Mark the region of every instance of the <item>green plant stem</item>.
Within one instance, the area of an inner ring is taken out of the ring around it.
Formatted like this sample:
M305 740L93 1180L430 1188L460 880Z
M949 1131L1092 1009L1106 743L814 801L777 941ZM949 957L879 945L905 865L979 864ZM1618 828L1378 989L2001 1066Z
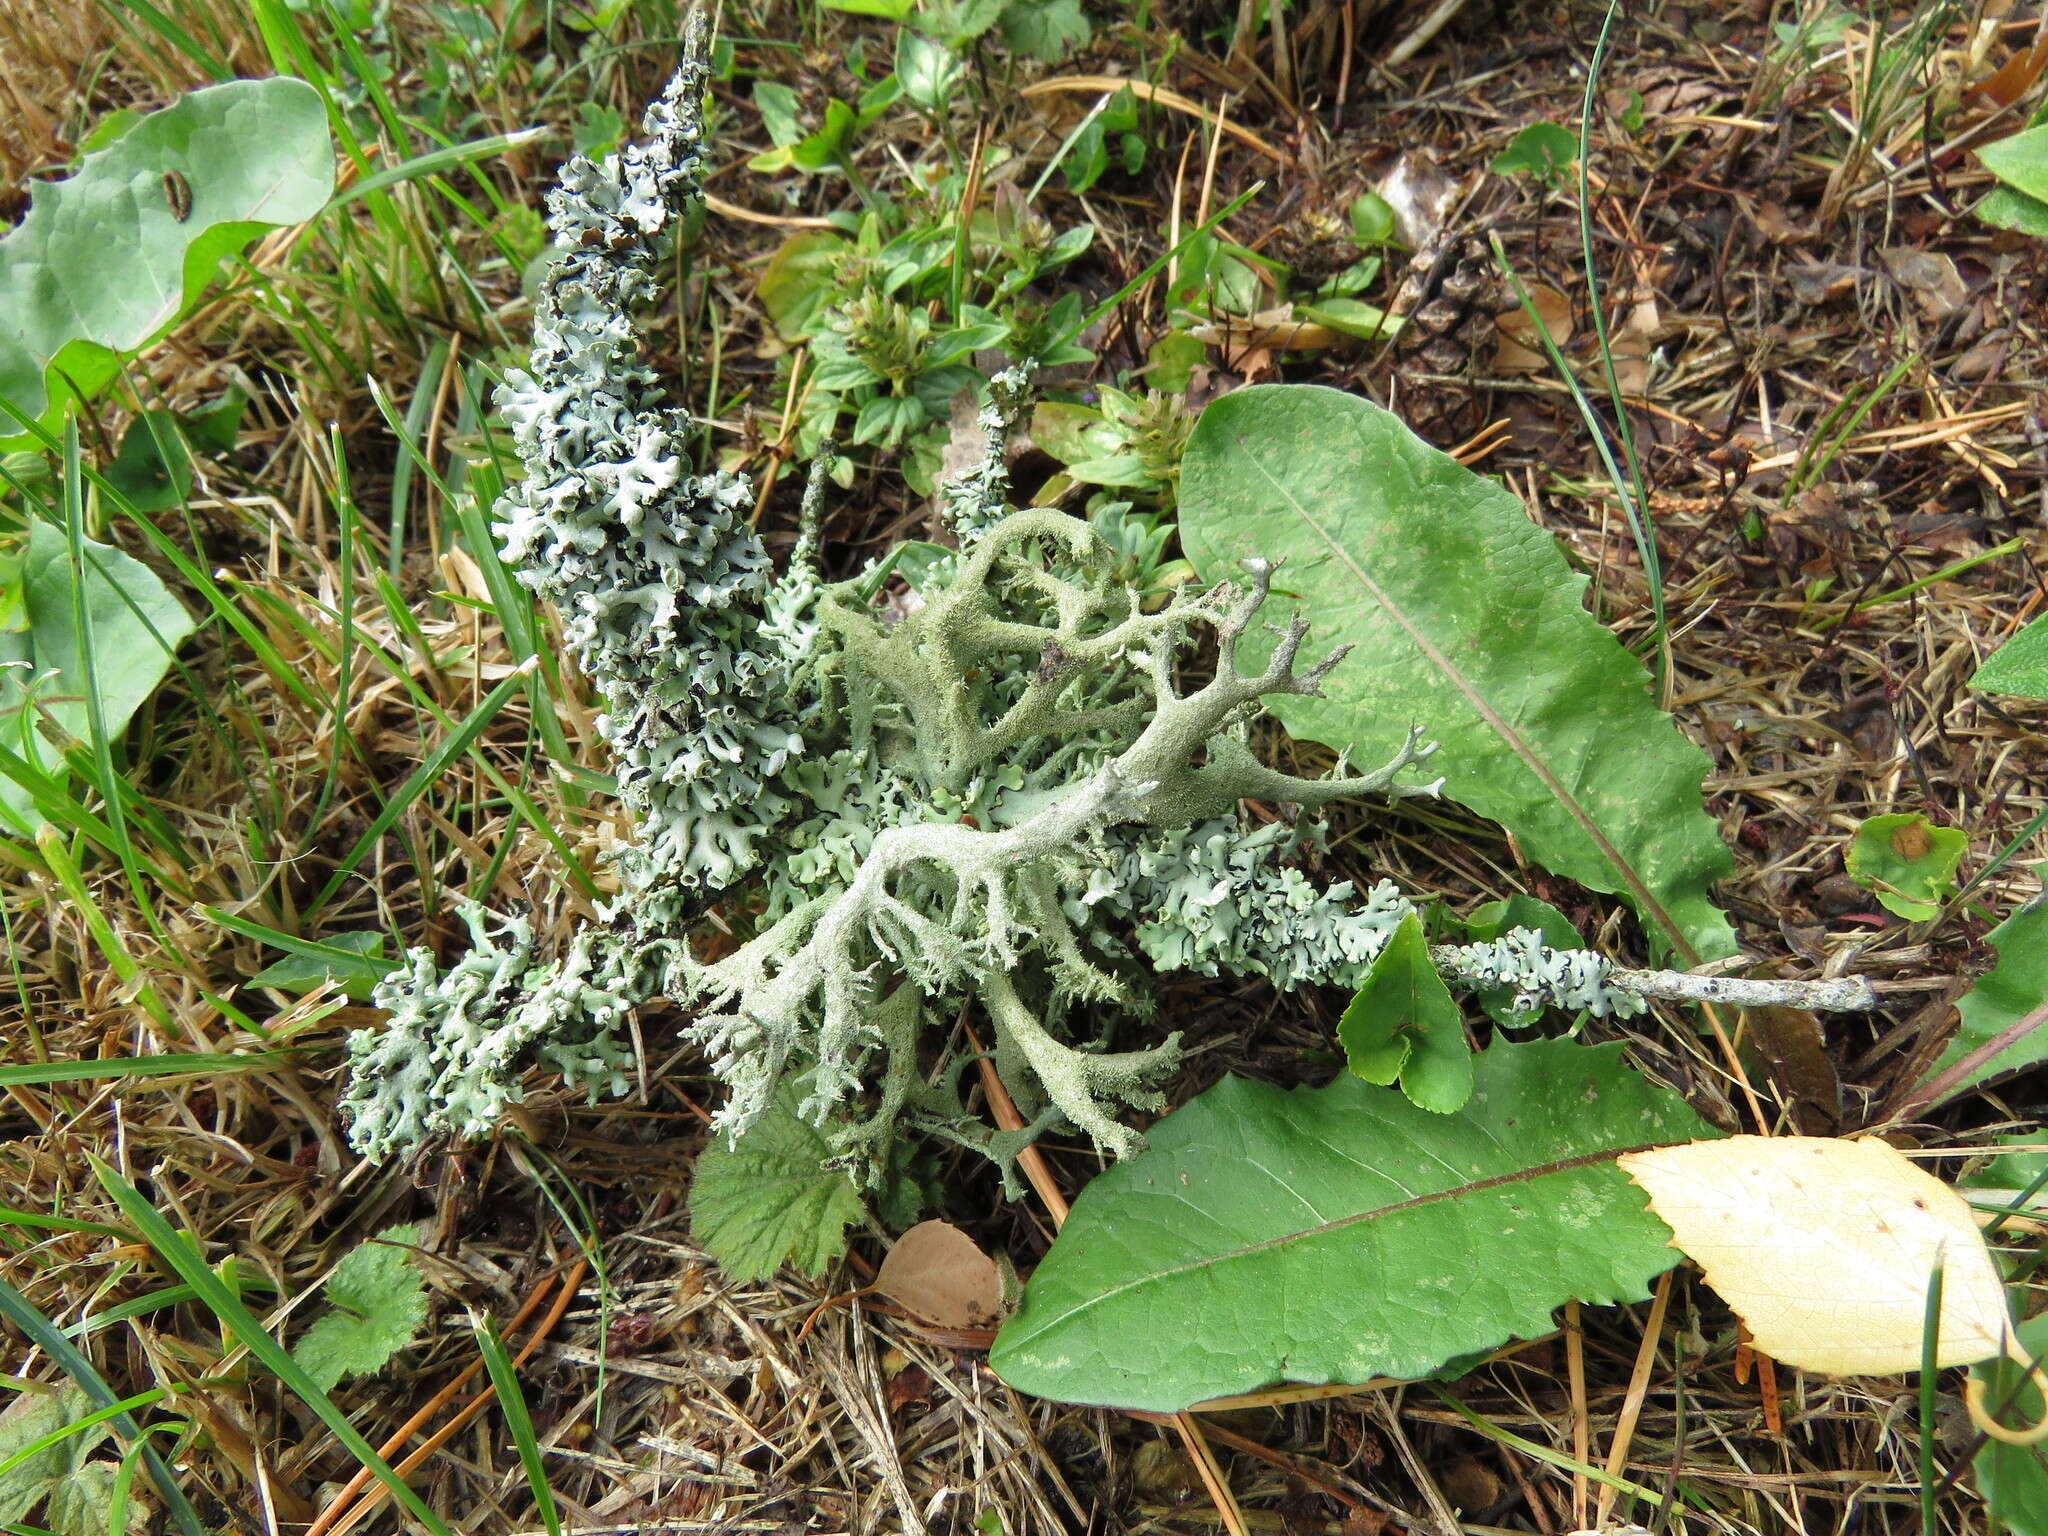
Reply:
M1938 1377L1937 1360L1944 1276L1943 1265L1937 1260L1929 1284L1923 1317L1921 1366L1918 1397L1919 1417L1919 1507L1922 1536L1939 1536L1939 1526L1935 1501L1934 1446L1936 1430L1937 1387Z
M1496 263L1509 282L1543 350L1569 392L1587 428L1630 527L1649 580L1649 588L1657 650L1655 673L1660 703L1668 689L1668 635L1663 614L1661 575L1656 560L1656 553L1605 430L1582 386L1542 321L1518 275L1514 271L1497 234L1489 236Z
M1631 494L1624 492L1618 477L1615 482L1644 570L1652 611L1659 702L1668 703L1670 665L1669 633L1662 586L1661 558L1656 544L1646 477L1642 468L1613 357L1608 327L1599 291L1590 209L1589 159L1596 88L1606 55L1611 30L1620 10L1620 0L1610 0L1587 73L1582 103L1577 170L1578 214L1581 234L1583 274L1615 425L1629 474ZM1538 322L1536 332L1547 339L1547 330ZM1570 370L1562 370L1570 382ZM1575 398L1582 398L1574 385Z

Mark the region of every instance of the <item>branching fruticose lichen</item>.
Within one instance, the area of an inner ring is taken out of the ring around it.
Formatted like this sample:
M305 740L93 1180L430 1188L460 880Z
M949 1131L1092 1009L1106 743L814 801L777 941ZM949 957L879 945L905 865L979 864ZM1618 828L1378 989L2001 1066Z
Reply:
M616 855L620 894L557 955L540 955L525 922L469 914L470 948L445 969L417 949L376 994L390 1022L353 1038L346 1106L354 1145L377 1159L488 1132L537 1067L595 1095L624 1091L634 1058L625 1028L635 1008L659 995L696 1012L688 1030L729 1090L717 1124L743 1132L788 1084L848 1163L874 1170L902 1125L954 1137L1005 1161L1036 1130L1064 1122L1120 1155L1139 1145L1118 1107L1157 1108L1157 1083L1181 1060L1177 1036L1121 1053L1070 1033L1093 1004L1141 1012L1151 971L1261 976L1279 987L1357 982L1411 906L1393 885L1318 887L1286 861L1322 806L1340 798L1434 793L1410 774L1431 752L1418 737L1377 770L1306 780L1269 767L1253 753L1249 728L1269 696L1311 693L1342 653L1303 665L1304 620L1288 620L1264 663L1248 665L1239 644L1269 606L1270 568L1248 561L1243 580L1150 602L1117 575L1117 555L1088 524L1053 510L1008 511L1003 445L1026 381L998 378L983 416L988 456L942 498L958 554L920 571L912 613L879 603L885 570L828 585L817 571L818 476L788 571L778 577L749 521L745 480L694 471L683 446L693 434L640 359L631 312L648 300L678 219L700 197L701 46L647 113L645 142L598 162L572 160L549 201L556 258L541 292L530 370L509 374L499 402L526 472L496 509L504 559L560 616L565 643L604 701L600 724L636 834ZM1523 929L1487 945L1437 953L1454 978L1515 989L1517 1005L1636 1012L1597 955L1553 952ZM957 1059L928 1075L917 1058L922 1028L970 999L983 1006L1002 1079L1030 1123L1025 1133L996 1136L964 1110ZM715 892L754 935L713 964L693 957L687 926ZM1302 808L1304 825L1244 829L1238 806L1245 799ZM1213 644L1212 679L1183 687L1183 665Z

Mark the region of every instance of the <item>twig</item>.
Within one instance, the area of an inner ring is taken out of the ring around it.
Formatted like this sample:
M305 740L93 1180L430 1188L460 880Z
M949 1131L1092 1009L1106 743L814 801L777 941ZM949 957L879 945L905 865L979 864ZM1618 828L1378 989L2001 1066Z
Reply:
M1617 969L1608 973L1607 986L1644 997L1686 1002L1723 1004L1738 1007L1785 1007L1834 1012L1862 1012L1876 1009L1879 998L1867 978L1852 977L1818 981L1783 981L1774 979L1709 976L1683 972Z
M2048 1002L2044 1002L1940 1073L1898 1100L1886 1118L1886 1122L1896 1122L1921 1109L1940 1103L1966 1085L1977 1070L2048 1022Z
M1676 1269L1666 1271L1659 1281L1610 1449L1605 1468L1609 1478L1619 1480L1628 1465L1628 1453L1646 1395L1676 1273ZM1605 1483L1598 1497L1593 1529L1605 1530L1618 1490L1612 1483Z
M1236 124L1230 124L1200 104L1178 93L1137 78L1090 75L1086 76L1062 76L1037 82L1024 88L1019 94L1026 98L1055 93L1091 93L1129 89L1135 97L1200 119L1288 168L1299 168L1295 157L1271 145L1257 134Z
M1572 1411L1573 1454L1576 1465L1572 1474L1572 1512L1574 1529L1584 1529L1587 1523L1588 1480L1583 1468L1590 1463L1591 1449L1590 1415L1586 1387L1584 1341L1580 1303L1575 1299L1566 1302L1563 1334Z

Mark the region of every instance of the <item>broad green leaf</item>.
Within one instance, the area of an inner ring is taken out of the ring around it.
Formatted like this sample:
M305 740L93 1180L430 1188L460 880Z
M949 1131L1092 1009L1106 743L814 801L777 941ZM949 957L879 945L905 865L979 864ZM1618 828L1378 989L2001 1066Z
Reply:
M1554 180L1579 157L1578 136L1559 124L1544 121L1530 124L1519 131L1508 147L1491 162L1490 169L1497 174L1529 173L1546 183Z
M1155 1125L1147 1152L1100 1175L1086 1188L990 1354L991 1365L1015 1388L1050 1398L1161 1411L1285 1382L1357 1384L1378 1376L1421 1378L1456 1358L1549 1330L1552 1310L1569 1299L1598 1303L1641 1300L1652 1277L1678 1262L1668 1232L1613 1161L1620 1152L1716 1135L1676 1096L1643 1080L1623 1063L1620 1046L1499 1042L1475 1060L1475 1090L1463 1111L1437 1116L1346 1074L1325 1088L1292 1090L1231 1078Z
M1206 354L1206 345L1183 331L1168 331L1156 339L1147 350L1146 383L1166 394L1183 394L1191 384L1194 368L1202 363Z
M731 1148L715 1138L700 1155L689 1194L691 1234L738 1281L764 1279L786 1262L813 1276L845 1250L844 1227L861 1218L864 1204L849 1173L826 1165L832 1149L816 1128L795 1114L797 1092L786 1092Z
M359 1000L367 998L377 983L400 965L400 961L384 956L385 935L378 931L360 931L326 935L320 942L321 947L344 952L351 957L290 953L248 978L247 985L304 992L333 979L349 997Z
M787 239L770 260L757 284L757 296L781 339L793 344L813 334L832 292L835 266L840 256L852 247L844 237L830 231L800 231Z
M1973 1471L1978 1491L1997 1515L1997 1527L2018 1536L2048 1536L2048 1443L2022 1446L1986 1439L1974 1458ZM1994 1360L1972 1367L1970 1374L1984 1385L1986 1407L2004 1423L2017 1428L2037 1422L2048 1409L2039 1391L2027 1381L2019 1366L2008 1360ZM2048 1313L2017 1324L2018 1347L2029 1359L2048 1354Z
M926 114L935 114L946 107L965 68L964 61L942 42L905 27L897 36L895 70L904 97Z
M1505 899L1488 902L1474 909L1463 924L1471 942L1488 942L1515 928L1531 928L1540 933L1546 945L1554 949L1580 949L1585 947L1584 940L1569 918L1553 905L1519 891Z
M2048 899L2038 898L2004 920L1986 936L1999 957L1992 969L1977 979L1957 1005L1961 1020L1958 1032L1927 1077L1937 1076L2048 1002ZM1956 1088L1960 1089L2048 1061L2048 1026L2028 1033L1972 1071Z
M1331 389L1303 385L1242 388L1211 403L1196 426L1184 458L1180 513L1183 547L1207 580L1233 575L1246 556L1284 561L1274 585L1304 603L1317 647L1356 647L1323 683L1323 698L1275 697L1266 702L1294 736L1326 742L1363 765L1389 759L1417 723L1441 746L1428 768L1445 776L1445 794L1506 826L1529 858L1596 890L1620 894L1636 908L1654 944L1710 960L1735 953L1732 931L1706 891L1733 866L1700 797L1707 760L1652 703L1645 671L1582 606L1587 577L1570 569L1552 537L1529 521L1517 496L1432 448L1371 402Z
M1995 1137L1990 1146L2018 1149L1989 1158L1983 1166L1958 1178L1958 1186L1972 1193L1972 1198L1993 1206L2009 1205L2037 1179L2048 1173L2048 1142L2038 1132ZM2048 1205L2048 1187L2034 1192L2030 1203L2036 1207Z
M334 1268L323 1289L330 1310L317 1319L292 1350L293 1359L323 1391L332 1389L343 1377L376 1371L415 1340L426 1315L426 1292L404 1246L417 1240L416 1228L409 1225L390 1228L349 1251Z
M1125 435L1106 419L1099 407L1059 401L1040 401L1034 405L1031 423L1031 442L1063 464L1069 465L1111 455L1125 443Z
M164 410L147 410L138 414L125 431L115 458L104 471L107 480L134 512L148 513L164 511L181 504L191 491L193 480L190 453L181 434L176 413Z
M194 630L192 618L149 569L120 550L88 540L83 542L84 571L73 570L66 533L49 523L32 525L20 573L21 597L28 624L20 632L0 632L0 743L49 771L60 771L60 752L38 728L47 724L82 741L91 739L90 712L76 619L83 594L104 724L116 736L163 677L176 646ZM31 796L24 787L0 776L0 818L26 834L37 821Z
M1354 237L1360 244L1370 246L1398 243L1398 228L1394 208L1377 192L1367 191L1359 194L1349 206L1349 217Z
M154 340L191 307L222 261L269 228L310 218L324 206L332 190L334 158L320 92L300 79L238 80L193 92L145 118L107 147L86 155L66 180L34 183L30 211L0 245L0 396L25 417L50 422L74 391L89 397L107 384L123 356ZM11 435L18 423L0 419L0 436Z
M755 104L772 143L779 148L791 148L803 138L803 132L797 115L798 99L794 89L777 81L764 78L755 81L752 93Z
M1091 26L1078 0L1009 0L1002 10L1000 26L1004 44L1015 52L1027 53L1048 64L1058 63L1071 49L1086 46L1091 36Z
M1431 959L1420 921L1410 912L1371 964L1366 977L1341 1018L1338 1031L1351 1073L1368 1082L1387 1087L1397 1080L1408 1100L1431 1112L1449 1114L1463 1107L1471 1095L1473 1080L1472 1057L1465 1040L1463 1014Z
M1955 891L1955 876L1968 845L1968 835L1958 829L1940 827L1920 812L1885 814L1865 820L1854 835L1845 858L1846 872L1854 882L1873 893L1888 910L1911 921L1924 921L1938 914L1942 902Z
M0 1474L0 1523L17 1522L47 1499L44 1520L63 1536L87 1536L90 1530L69 1517L80 1512L79 1502L66 1496L70 1488L87 1493L100 1482L99 1465L85 1459L109 1434L103 1423L64 1436ZM19 1389L0 1415L0 1465L6 1462L89 1415L95 1407L82 1391L69 1385L54 1391L33 1387ZM104 1511L97 1531L107 1531Z
M2048 125L2031 129L1982 146L1977 152L1978 158L2003 184L2033 199L2048 201Z
M2011 187L1995 187L1976 203L1972 211L1981 219L1997 227L2007 228L2038 238L2048 238L2048 201L2032 197Z
M2039 617L2006 642L1983 663L1969 680L1972 687L2036 699L2048 699L2048 616Z
M133 1503L118 1528L113 1525L113 1488L119 1472L114 1463L98 1459L78 1467L61 1483L51 1490L42 1519L57 1536L121 1536L133 1519Z
M1301 304L1294 307L1297 317L1354 337L1371 341L1389 340L1398 334L1403 324L1401 317L1391 316L1377 306L1354 299L1333 297L1311 304Z

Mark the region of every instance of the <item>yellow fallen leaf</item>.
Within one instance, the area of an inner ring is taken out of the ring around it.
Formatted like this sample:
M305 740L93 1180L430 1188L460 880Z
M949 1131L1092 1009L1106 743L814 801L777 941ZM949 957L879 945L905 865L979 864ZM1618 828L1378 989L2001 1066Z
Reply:
M2006 1353L2008 1317L1998 1273L1968 1205L1957 1193L1880 1140L1741 1136L1623 1155L1618 1164L1648 1193L1652 1209L1675 1230L1674 1245L1701 1266L1709 1283L1746 1323L1759 1351L1795 1367L1834 1374L1882 1375L1919 1370L1929 1285L1938 1261L1944 1274L1936 1362L1942 1367L1974 1363Z

